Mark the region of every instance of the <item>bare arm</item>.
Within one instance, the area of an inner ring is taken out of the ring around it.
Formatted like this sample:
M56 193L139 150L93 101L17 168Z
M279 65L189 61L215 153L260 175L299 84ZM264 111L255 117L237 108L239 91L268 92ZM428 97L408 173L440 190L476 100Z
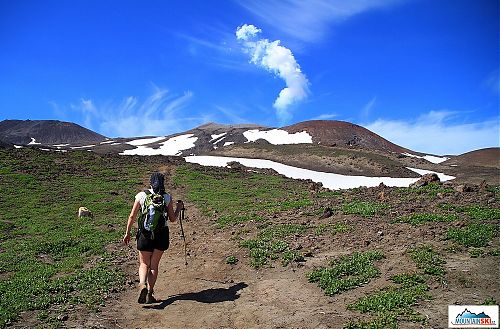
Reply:
M139 210L140 209L140 205L139 201L135 201L129 216L128 218L125 236L124 235L123 242L126 246L130 241L130 234L131 228Z
M173 207L173 203L171 199L167 207L168 217L171 222L175 222L176 221L181 210L182 208L183 210L184 206L183 202L179 200L176 204L176 208L174 212Z

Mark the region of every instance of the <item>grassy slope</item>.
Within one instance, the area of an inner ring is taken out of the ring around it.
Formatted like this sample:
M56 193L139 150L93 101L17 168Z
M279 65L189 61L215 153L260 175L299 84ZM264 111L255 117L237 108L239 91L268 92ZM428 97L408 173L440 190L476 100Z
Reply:
M307 241L326 241L328 246L334 234L339 242L346 234L355 234L357 240L367 240L366 222L383 222L411 233L415 227L423 225L440 233L434 242L440 246L437 251L426 245L407 250L406 258L415 262L419 273L403 273L392 279L395 284L361 298L348 308L373 316L371 321L345 323L349 328L372 328L397 327L404 321L425 321L413 307L417 301L429 298L427 290L434 277L446 277L441 260L446 261L446 256L457 252L476 257L498 257L498 207L498 188L491 190L497 197L492 207L470 198L455 205L445 200L453 200L453 190L437 186L418 189L385 189L386 195L392 202L378 202L376 189L355 189L347 191L310 191L309 183L256 173L183 165L175 170L174 183L186 191L187 198L196 205L204 215L213 218L214 229L232 232L235 249L245 247L250 257L249 265L263 269L281 263L284 267L293 262L302 262L316 250L314 245L307 247ZM26 149L5 151L0 149L0 275L0 327L17 319L23 311L34 311L40 323L58 323L52 315L72 304L81 303L92 309L100 308L105 292L122 287L124 274L110 263L117 254L111 254L102 247L120 240L130 205L131 195L142 186L144 180L164 159L113 156L103 157L88 152L52 153ZM380 275L380 265L386 261L378 251L365 246L361 252L331 260L311 276L311 281L318 281L327 294L351 290ZM95 214L95 220L76 219L76 210L83 205L89 207ZM331 219L317 220L328 205L334 215ZM373 275L359 278L368 268ZM444 195L445 201L439 201L438 194ZM407 205L422 205L417 210ZM452 248L446 249L444 243L451 243ZM238 262L234 256L228 262ZM306 247L297 247L299 242ZM386 313L380 313L382 307Z
M414 226L426 225L443 233L431 242L440 245L438 253L433 246L424 243L406 250L406 258L415 265L419 272L402 272L390 278L395 283L363 297L346 308L368 314L373 319L366 321L348 321L345 328L394 328L405 327L404 322L419 322L425 326L428 319L413 308L421 301L430 299L429 286L437 281L448 282L440 253L446 253L445 243L452 254L469 251L471 257L495 257L498 253L499 241L498 237L500 213L497 202L493 207L484 205L484 200L467 199L457 201L457 206L441 201L439 195L446 200L456 198L453 189L434 184L419 189L403 188L386 189L386 196L391 195L392 202L381 202L377 200L377 189L355 189L348 191L309 191L307 183L287 179L280 176L271 176L226 170L183 166L176 171L175 183L187 189L189 199L195 202L205 215L213 217L215 226L223 230L231 230L236 246L247 247L251 266L258 268L273 267L278 260L285 267L291 262L303 262L304 258L311 255L311 248L294 247L294 241L306 242L311 235L318 235L318 241L332 241L328 236L356 230L359 240L372 239L373 232L362 223L354 229L349 223L335 222L335 218L351 218L350 222L368 221L386 222L393 227L400 227L411 235ZM331 260L330 264L309 273L307 278L312 282L317 282L327 295L334 295L364 285L380 275L380 271L374 261L383 262L384 254L365 246L363 253L356 253ZM323 211L322 204L332 204L334 216L331 220L317 221ZM453 227L446 228L443 224L460 221L459 228ZM239 261L232 255L227 263L234 263ZM498 188L493 188L491 193L498 193Z
M59 307L62 311L67 305L83 303L92 308L97 308L103 301L103 294L114 288L121 288L125 276L120 269L110 266L110 260L116 256L105 251L105 246L120 239L123 232L122 227L129 212L131 195L142 183L145 174L141 167L123 158L106 158L83 152L60 154L27 149L8 151L0 150L0 209L0 296L0 328L18 318L22 311L36 310L40 321L54 321L48 315L47 310ZM78 219L76 215L79 206L86 206L94 212L94 219Z

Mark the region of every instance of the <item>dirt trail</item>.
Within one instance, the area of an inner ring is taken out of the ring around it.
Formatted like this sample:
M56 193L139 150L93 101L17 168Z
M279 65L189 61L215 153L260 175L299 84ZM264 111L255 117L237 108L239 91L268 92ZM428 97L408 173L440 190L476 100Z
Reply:
M122 265L127 273L129 282L126 291L116 295L118 299L108 299L104 308L97 314L92 314L78 322L82 327L103 328L328 328L341 328L350 320L368 320L370 316L347 310L346 306L361 297L391 284L389 279L392 275L416 270L415 264L405 256L405 249L422 242L435 243L445 230L448 224L412 228L407 231L381 220L367 220L349 216L341 216L331 220L346 221L354 227L351 232L319 239L313 257L307 257L305 263L293 263L283 268L279 262L274 266L257 270L251 267L247 249L240 249L232 239L232 229L218 230L211 218L201 215L193 204L186 202L186 218L183 223L188 249L188 266L184 265L184 247L178 223L170 223L170 248L161 259L159 276L155 289L155 297L163 301L152 305L141 305L137 303L137 260L135 241L128 247L120 246L130 255ZM446 328L447 318L447 305L455 303L480 302L489 294L498 296L498 275L493 272L483 273L480 263L486 261L488 266L494 266L495 259L467 259L469 267L463 269L462 259L451 258L446 266L448 285L437 281L431 284L432 300L424 301L414 306L430 320L426 328ZM325 266L332 257L358 250L366 249L369 244L369 249L384 250L385 259L374 264L382 271L380 276L363 286L332 297L327 297L318 286L307 281L306 273L318 266ZM175 199L186 199L182 192L169 187ZM226 264L226 257L235 255L240 261L234 265ZM421 324L404 322L400 328L420 328ZM464 282L469 277L473 285L467 286Z
M233 242L214 230L206 218L200 216L192 205L187 203L186 219L183 224L187 239L188 249L188 266L184 264L184 248L178 223L170 224L171 232L171 246L162 259L160 266L160 273L155 290L155 296L163 301L149 306L137 304L137 291L133 285L116 301L109 304L102 314L104 318L117 319L115 327L132 328L245 328L268 327L270 323L276 324L271 327L288 327L295 322L298 327L303 327L302 319L310 316L301 313L310 311L314 304L327 305L326 300L320 301L304 294L303 286L307 284L305 276L296 274L288 268L277 268L260 272L250 268L243 258L237 265L228 265L225 261L235 247ZM134 258L125 264L135 280L137 262ZM321 308L317 307L317 313L322 312Z
M162 300L159 304L143 305L137 303L137 290L133 284L115 300L108 300L106 306L98 316L90 316L85 325L96 327L133 328L340 328L345 322L345 318L331 307L332 299L324 295L317 286L308 283L305 274L306 269L295 265L257 270L249 266L247 256L248 250L239 250L235 242L230 240L230 233L216 229L210 219L199 214L195 206L186 201L186 217L183 225L186 236L188 255L188 266L184 265L184 247L180 232L179 222L170 223L170 248L164 255L160 263L160 273L155 289L155 297ZM129 247L123 247L130 255L129 260L123 264L130 280L137 281L137 263L135 246L133 242ZM226 264L226 257L235 254L240 261L234 265ZM172 190L173 197L186 199L178 191Z
M373 281L368 285L340 295L334 298L326 296L316 285L307 282L306 274L313 266L323 264L328 259L345 251L320 253L303 266L298 267L295 263L283 268L279 263L273 268L257 270L249 266L247 256L248 250L240 250L235 253L236 242L230 240L230 233L215 229L209 219L200 215L192 204L187 203L186 219L183 226L187 237L188 249L188 266L184 266L184 251L178 223L171 224L171 247L161 260L160 273L155 290L155 296L163 301L153 305L137 305L137 290L133 285L115 301L109 302L102 316L109 319L116 319L115 323L108 323L106 327L129 328L342 328L349 318L360 317L346 310L345 306L365 294L387 284L387 280L383 277ZM137 278L137 260L132 259L126 264L133 280ZM240 261L235 265L227 265L225 261L230 254L236 255ZM391 266L402 267L392 263L383 266L391 268Z

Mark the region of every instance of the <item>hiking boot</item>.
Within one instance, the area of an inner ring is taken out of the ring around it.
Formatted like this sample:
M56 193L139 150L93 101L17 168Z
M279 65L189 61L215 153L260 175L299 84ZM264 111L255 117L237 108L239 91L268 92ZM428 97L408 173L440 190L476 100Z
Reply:
M146 285L141 285L140 287L140 291L138 299L138 303L143 304L146 302L146 298L148 294L148 290Z
M148 304L157 303L158 301L153 295L152 291L151 293L148 293L147 296L146 303Z

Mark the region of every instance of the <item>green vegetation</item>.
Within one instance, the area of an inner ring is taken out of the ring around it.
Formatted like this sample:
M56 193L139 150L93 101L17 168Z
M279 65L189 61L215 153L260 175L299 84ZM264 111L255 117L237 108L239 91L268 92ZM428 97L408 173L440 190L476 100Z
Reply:
M329 268L322 268L314 270L307 275L309 282L317 282L320 287L324 290L326 294L332 296L347 290L353 289L367 283L373 278L379 276L380 272L372 263L385 257L380 251L368 251L361 253L357 252L347 256L342 256L331 261Z
M304 233L308 228L307 226L290 224L285 224L281 225L270 226L260 231L257 237L258 238L245 240L240 242L240 246L250 249L251 265L256 268L259 268L267 264L269 260L275 260L281 258L283 266L287 265L292 261L299 261L303 260L302 255L298 252L290 249L289 244L284 239L289 236Z
M468 247L486 247L492 240L499 230L500 226L492 224L472 223L462 228L449 228L446 234L446 238L454 241L461 245Z
M429 289L423 277L417 274L401 274L390 278L395 283L400 284L400 286L390 286L382 289L376 292L361 298L352 304L348 305L348 309L371 314L377 317L373 321L360 323L350 322L345 328L398 328L398 321L420 322L425 323L426 318L411 308L419 301L429 298L427 291Z
M316 194L316 197L321 198L329 198L340 197L342 196L342 192L340 191L321 191Z
M423 223L430 222L451 222L457 220L458 216L451 214L445 215L430 213L413 213L413 214L406 216L399 217L393 222L408 223L415 226Z
M417 268L422 269L425 274L440 276L444 275L446 272L443 266L445 262L433 249L431 245L422 245L415 247L408 250L409 257L416 263Z
M373 202L353 201L342 206L342 210L344 214L350 214L359 215L363 217L372 217L376 214L379 214L383 212L383 210L387 208L387 205L382 204Z
M277 213L305 208L313 204L309 198L306 188L299 182L279 176L272 176L263 174L234 171L224 171L214 168L195 168L188 165L177 167L173 180L175 184L186 187L188 198L198 206L204 215L217 217L217 227L222 228L252 220L263 221Z
M233 255L226 257L226 264L234 265L235 264L238 262L238 258L237 258Z
M380 329L391 328L395 329L399 328L398 322L402 321L426 323L427 319L412 308L418 301L432 298L427 292L429 288L426 282L430 276L435 276L439 277L445 274L443 266L444 261L439 256L429 245L422 245L414 248L410 248L407 252L410 257L416 264L419 269L423 270L424 274L414 273L404 273L392 276L390 280L398 286L389 286L359 299L355 303L348 305L348 309L370 314L375 317L373 320L360 322L350 321L344 328L358 329L361 328Z
M484 305L499 305L499 304L493 297L489 297L481 304Z
M472 258L476 258L480 257L484 255L484 249L482 248L474 248L474 247L469 249L469 253Z
M463 207L463 211L471 218L473 219L486 220L491 220L500 219L500 210L486 207L484 207L477 205L472 205L467 207Z
M495 256L500 256L500 248L493 248L487 252L488 255Z
M349 231L350 230L350 226L346 224L340 223L337 223L333 224L321 224L315 227L314 232L317 235L321 235L325 233L326 232L333 235L337 233L344 233Z
M438 183L431 183L427 185L419 188L418 189L414 189L417 194L425 194L432 197L436 197L438 193L440 193L444 195L449 193L453 193L454 192L453 188L445 187Z
M401 195L413 195L424 196L433 198L437 197L438 193L445 195L454 192L453 188L445 187L439 183L431 183L421 187L416 188L412 187L404 188L399 188L395 190Z
M124 280L124 273L111 267L109 262L115 255L103 248L110 243L119 241L123 234L123 227L129 212L133 196L149 169L147 165L135 165L116 156L111 158L84 152L71 152L64 154L25 149L10 151L0 149L0 165L1 171L0 188L2 192L0 198L0 285L0 328L17 320L21 312L31 310L40 312L38 318L49 320L48 310L55 305L82 303L95 310L104 301L103 296L111 290L120 288ZM80 206L86 206L94 213L94 219L77 217L77 211Z
M500 185L498 186L489 186L485 189L488 191L492 193L497 201L498 200L500 199Z
M450 211L455 211L460 213L464 213L472 219L483 220L491 220L500 219L500 210L492 208L482 206L478 205L460 206L456 206L451 204L444 203L437 205L441 208Z

